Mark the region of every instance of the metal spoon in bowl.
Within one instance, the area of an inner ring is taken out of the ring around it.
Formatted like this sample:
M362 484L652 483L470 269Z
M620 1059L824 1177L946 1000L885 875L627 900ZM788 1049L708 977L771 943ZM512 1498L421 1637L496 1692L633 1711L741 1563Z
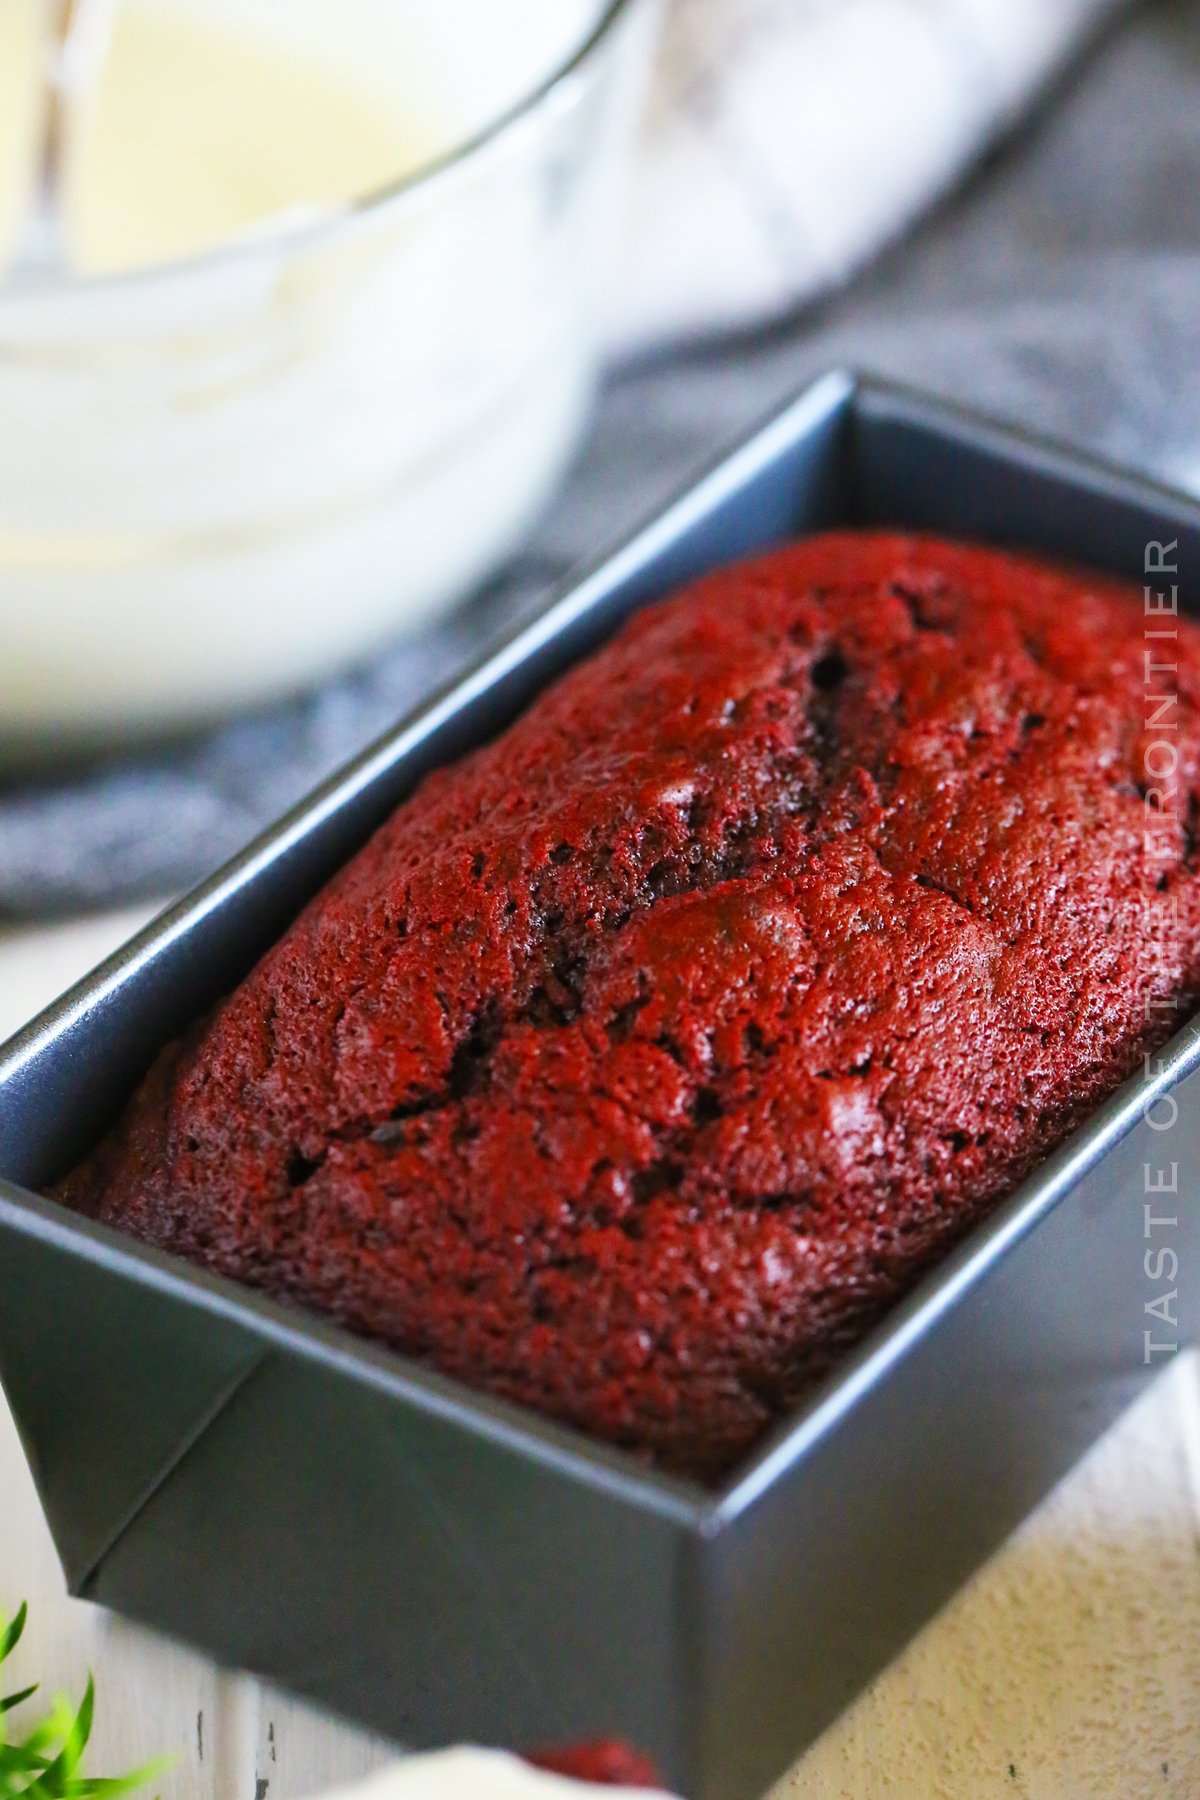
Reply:
M94 84L109 44L115 0L45 0L38 138L28 208L6 273L9 279L41 283L69 274L72 260L66 225L65 200L66 145L71 113Z

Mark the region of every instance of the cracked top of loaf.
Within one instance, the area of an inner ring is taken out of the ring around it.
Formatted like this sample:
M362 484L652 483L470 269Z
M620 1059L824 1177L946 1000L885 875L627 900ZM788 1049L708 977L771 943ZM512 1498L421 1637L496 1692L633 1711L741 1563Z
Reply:
M923 538L845 532L819 537L713 576L645 612L547 692L498 740L425 781L216 1012L158 1059L122 1122L62 1189L71 1205L198 1263L324 1313L450 1373L707 1481L725 1472L920 1275L1172 1031L1200 992L1200 885L1195 864L1200 752L1200 629L1149 646L1141 591L1010 555ZM1146 770L1155 695L1168 697L1178 764L1169 782Z

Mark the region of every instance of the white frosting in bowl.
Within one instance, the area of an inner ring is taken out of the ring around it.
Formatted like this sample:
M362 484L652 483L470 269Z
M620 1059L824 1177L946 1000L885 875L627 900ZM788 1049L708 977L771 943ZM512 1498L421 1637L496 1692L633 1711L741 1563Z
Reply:
M47 289L0 288L0 713L9 741L94 737L190 722L310 682L451 603L513 544L553 485L579 431L594 365L597 299L613 183L646 48L645 10L635 4L574 74L473 151L401 193L349 213L328 211L337 190L392 161L425 162L482 130L560 67L603 10L596 0L506 0L504 30L486 0L204 0L165 0L127 0L134 50L122 51L119 12L110 71L74 127L84 160L68 166L68 215L82 260L93 269L151 266ZM208 139L199 128L231 59L241 71L247 103ZM197 80L175 141L161 91L175 53ZM289 164L282 137L306 126L337 139L337 156L323 157L315 139ZM163 167L144 169L146 131L155 119ZM205 244L215 233L224 247L182 263L155 261ZM273 147L255 157L256 128ZM254 177L238 184L239 155Z

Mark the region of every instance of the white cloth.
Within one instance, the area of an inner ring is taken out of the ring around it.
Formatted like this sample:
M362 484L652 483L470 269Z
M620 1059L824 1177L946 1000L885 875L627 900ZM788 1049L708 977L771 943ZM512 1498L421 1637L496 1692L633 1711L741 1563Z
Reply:
M1121 0L675 0L668 12L616 299L616 334L625 342L756 321L838 284L942 194L980 152L1012 125L1068 57Z
M386 1766L366 1780L327 1796L327 1800L612 1800L613 1788L561 1777L526 1764L513 1754L461 1745L452 1749L411 1756ZM628 1800L662 1800L657 1790L622 1789Z

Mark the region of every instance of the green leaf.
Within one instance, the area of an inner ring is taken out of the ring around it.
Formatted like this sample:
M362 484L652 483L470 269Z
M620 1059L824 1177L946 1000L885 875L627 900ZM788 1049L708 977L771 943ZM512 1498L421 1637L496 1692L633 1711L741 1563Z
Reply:
M95 1685L89 1676L84 1695L77 1709L61 1696L19 1743L7 1739L8 1716L38 1691L34 1685L0 1700L0 1800L117 1800L151 1782L173 1765L175 1758L160 1759L126 1775L115 1777L91 1777L83 1775L81 1766L92 1732L95 1704ZM21 1639L27 1620L27 1609L23 1604L10 1626L0 1626L0 1664L6 1660Z
M177 1759L172 1757L162 1757L125 1776L116 1778L85 1778L70 1783L66 1792L73 1796L82 1797L94 1796L99 1800L114 1800L152 1782L172 1768Z
M73 1720L67 1712L65 1720L60 1716L57 1721L62 1744L59 1754L44 1772L43 1781L49 1792L57 1794L65 1791L65 1785L78 1769L91 1734L94 1711L94 1683L89 1675L83 1700Z
M38 1684L35 1684L21 1691L0 1699L0 1714L7 1713L31 1698L38 1690Z
M7 1660L22 1637L27 1620L28 1612L27 1604L23 1602L13 1621L5 1628L0 1628L0 1664Z

